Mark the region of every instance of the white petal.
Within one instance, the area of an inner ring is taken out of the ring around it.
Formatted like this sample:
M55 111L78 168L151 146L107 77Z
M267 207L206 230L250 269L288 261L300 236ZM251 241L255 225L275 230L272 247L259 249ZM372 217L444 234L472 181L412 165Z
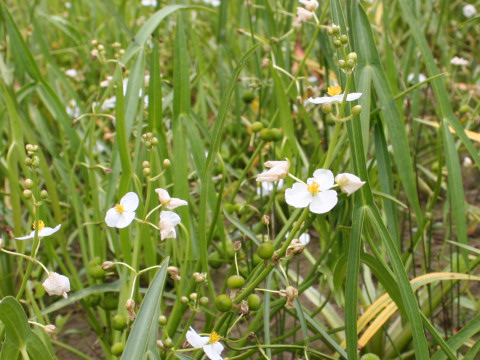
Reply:
M181 219L179 215L171 211L162 211L160 214L160 222L164 222L166 224L171 224L169 225L174 226L178 225L181 221Z
M308 233L304 233L300 235L298 239L300 243L300 244L305 246L309 244L310 240L310 235Z
M184 200L182 200L178 198L171 198L165 206L167 209L172 210L178 207L188 205L188 202Z
M70 291L70 285L69 278L63 275L53 272L51 272L46 280L42 284L46 291L50 295L61 295L65 297L67 292Z
M285 199L288 204L294 207L299 208L303 208L307 206L311 203L312 199L312 194L307 190L307 186L302 183L294 183L292 188L285 190Z
M191 327L190 326L190 330L187 331L186 337L187 341L192 347L197 348L201 348L207 344L209 340L209 337L203 337L197 334L195 330Z
M120 201L120 205L122 205L123 206L125 211L135 211L137 208L139 204L139 199L137 194L133 192L128 192L130 193L125 194Z
M354 101L358 99L362 96L362 93L350 93L348 94L347 95L347 101Z
M158 194L160 203L163 205L169 201L170 200L170 196L167 190L166 190L162 188L158 188L154 191Z
M34 238L34 235L35 231L33 231L28 235L20 237L16 237L17 240L25 240Z
M129 211L124 211L124 212L120 214L120 216L116 225L117 228L124 228L131 224L135 217L135 212Z
M311 212L319 214L325 213L329 211L336 205L338 200L337 196L337 192L333 190L329 190L327 191L323 191L315 194L309 208Z
M121 214L114 208L112 208L107 211L105 218L106 225L110 227L116 227L118 222L119 222L120 216Z
M334 184L334 177L333 173L329 170L325 169L318 169L313 173L313 177L320 187L320 191L324 191L330 189ZM313 178L309 178L307 182L309 184L312 179Z
M176 237L176 232L174 227L164 226L162 229L162 226L160 232L161 236L161 240L170 239L175 239Z
M215 343L211 343L204 346L203 345L203 349L208 358L212 360L220 360L222 359L221 355L220 355L223 350L223 346L221 343L217 342Z
M318 97L314 98L310 97L307 101L308 101L314 104L318 104L331 103L338 100L335 99L335 97L325 96L327 97Z
M45 236L49 236L56 232L61 228L61 223L54 228L49 227L45 227L38 232L38 236L45 237Z

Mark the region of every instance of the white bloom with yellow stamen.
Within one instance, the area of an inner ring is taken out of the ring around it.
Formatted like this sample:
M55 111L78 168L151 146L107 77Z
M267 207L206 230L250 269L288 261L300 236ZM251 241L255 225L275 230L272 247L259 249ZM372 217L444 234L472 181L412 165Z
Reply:
M55 272L50 272L48 278L44 281L42 285L46 291L50 296L55 295L60 295L66 298L68 297L67 292L71 291L70 290L70 285L69 278L63 275L61 275Z
M295 183L291 188L286 190L285 195L285 199L288 204L296 208L304 208L308 206L311 212L319 214L325 213L331 210L336 205L338 200L336 191L328 189L334 186L334 177L332 171L325 169L317 169L313 174L313 178L307 179L307 184L303 183Z
M160 221L159 225L161 236L161 241L170 238L176 238L176 234L175 227L177 225L182 221L179 215L171 211L162 211L160 214Z
M318 97L314 98L310 97L308 101L314 104L320 104L336 102L342 102L344 97L341 87L337 85L329 86L326 93L330 96ZM362 96L362 93L348 93L347 96L346 101L354 101L358 99Z
M340 188L342 192L346 193L348 196L355 192L362 187L365 183L365 181L363 181L358 177L355 175L348 173L340 173L342 174L338 174L335 178L335 181Z
M221 353L225 347L219 342L221 338L216 332L212 332L209 336L202 336L198 335L194 329L190 326L190 330L187 331L186 338L188 342L192 347L197 348L202 348L205 353L209 359L214 360L222 360Z
M182 200L178 198L171 198L167 190L160 188L158 188L154 191L158 194L160 203L166 208L170 210L172 210L180 206L183 206L188 205L188 201Z
M53 228L49 227L45 227L44 221L40 220L38 224L38 237L44 237L49 236L53 234L58 231L61 227L61 223ZM15 238L18 240L25 240L34 238L35 234L35 222L33 225L34 230L29 234L30 235Z
M113 208L109 209L106 214L105 219L106 224L110 227L123 228L127 227L134 220L135 216L135 211L139 204L139 199L137 194L133 192L129 192L124 195L120 201L120 204L116 204Z
M262 173L257 176L256 181L261 182L275 182L286 177L289 171L290 163L288 159L284 161L268 161L264 163L265 168L266 167L271 169Z

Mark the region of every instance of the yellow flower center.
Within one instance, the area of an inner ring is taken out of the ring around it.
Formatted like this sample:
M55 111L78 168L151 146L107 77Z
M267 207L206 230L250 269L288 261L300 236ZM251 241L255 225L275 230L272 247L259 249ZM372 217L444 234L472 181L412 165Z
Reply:
M342 93L342 89L341 86L337 85L333 85L335 86L329 86L327 90L327 94L331 96L333 96L338 95Z
M45 226L44 222L41 220L39 220L38 225L38 231L42 230ZM33 224L33 228L34 230L36 229L35 225L35 221Z
M220 341L221 338L219 334L214 331L209 335L209 342L211 343L215 343L219 341Z
M319 192L320 192L320 186L317 182L313 181L311 183L307 185L307 190L314 195Z
M124 205L117 204L116 203L115 208L118 213L123 213L125 210L123 206Z

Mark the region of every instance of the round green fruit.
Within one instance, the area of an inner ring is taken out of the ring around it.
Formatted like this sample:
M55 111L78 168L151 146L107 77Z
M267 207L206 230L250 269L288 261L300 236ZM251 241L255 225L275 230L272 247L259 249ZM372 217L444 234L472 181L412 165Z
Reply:
M117 342L112 345L111 350L113 355L117 356L123 353L125 346L125 344L121 342Z
M250 294L248 297L247 301L249 308L249 309L254 311L259 309L261 305L261 299L258 295L254 294Z
M112 325L113 329L120 331L124 329L126 329L125 328L127 324L127 320L125 316L120 314L116 314L112 319Z
M106 293L104 297L102 307L107 310L113 310L117 309L118 305L118 297L116 293Z
M243 94L242 98L245 103L250 103L254 100L255 96L254 91L249 89L244 91Z
M214 251L208 257L208 262L211 268L216 269L218 269L223 263L218 252Z
M270 242L263 242L259 247L257 251L258 255L261 259L267 260L271 258L274 252L274 247L272 243Z
M222 312L226 312L231 310L233 305L233 303L231 299L228 295L224 294L220 294L215 300L215 305L218 310Z
M254 122L251 126L252 131L255 133L256 133L262 130L263 128L263 124L261 122L257 121L258 122Z
M238 289L242 288L245 283L245 279L242 276L238 275L231 275L227 280L227 286L231 289Z
M271 141L274 139L274 135L270 129L266 128L263 128L259 133L261 139L267 141Z
M274 141L278 141L282 139L283 137L281 130L277 128L273 128L271 129L270 130L271 134Z
M88 265L87 271L89 275L95 279L101 279L105 276L105 272L102 267L103 266L96 264L98 265Z

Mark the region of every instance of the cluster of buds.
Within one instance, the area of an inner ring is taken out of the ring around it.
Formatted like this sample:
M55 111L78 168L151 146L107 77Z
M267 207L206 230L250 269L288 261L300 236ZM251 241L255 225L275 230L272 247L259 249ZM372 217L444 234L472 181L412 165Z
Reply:
M115 51L114 56L115 59L118 59L124 55L125 51L125 50L121 48L121 44L118 42L114 42L112 45L112 47L114 50Z
M336 48L341 48L348 44L348 36L344 34L341 34L341 29L339 25L333 24L328 27L327 32L328 35L333 37L333 43Z
M350 52L347 56L346 60L340 59L338 62L340 69L346 73L351 73L356 65L357 61L357 56L356 52Z
M105 49L103 45L98 42L98 40L94 39L91 42L92 47L93 47L91 51L90 52L93 61L99 59L100 62L103 63L105 62Z
M149 176L151 173L150 163L148 161L144 161L142 162L143 174L145 176Z
M195 272L193 273L193 277L196 283L201 283L205 282L207 277L207 273L203 273Z
M148 132L144 134L143 133L142 138L143 140L147 149L148 150L150 151L154 149L158 144L158 138L157 138L150 132Z
M38 145L27 144L26 146L27 156L25 159L25 165L29 166L33 169L38 168L40 164L40 160L36 153L38 150Z
M181 280L181 278L179 274L179 270L178 268L173 266L169 266L168 268L167 266L167 271L170 276L171 279L176 280Z
M286 255L289 256L293 256L301 254L304 250L305 249L305 245L298 239L293 239L288 247L286 251Z

